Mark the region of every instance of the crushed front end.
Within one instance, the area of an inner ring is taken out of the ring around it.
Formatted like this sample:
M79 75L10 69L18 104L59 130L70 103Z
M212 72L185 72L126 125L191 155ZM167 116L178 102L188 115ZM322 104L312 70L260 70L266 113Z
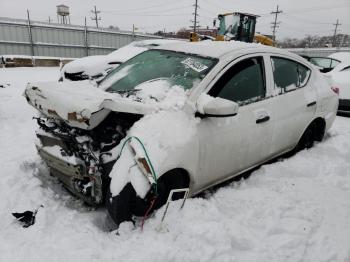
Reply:
M36 146L39 154L46 163L50 169L51 174L63 182L66 188L74 194L89 204L96 205L103 203L107 188L110 182L109 174L117 158L102 156L110 154L110 150L116 147L126 135L126 131L137 121L141 118L141 115L111 112L98 126L91 130L87 130L71 126L59 119L48 117L42 117L36 118L39 127L36 133L38 140Z

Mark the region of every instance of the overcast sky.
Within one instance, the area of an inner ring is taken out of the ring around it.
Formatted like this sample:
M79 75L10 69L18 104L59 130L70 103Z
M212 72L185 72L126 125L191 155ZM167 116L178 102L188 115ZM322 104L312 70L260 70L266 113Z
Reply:
M176 31L180 28L189 26L193 18L194 4L195 0L75 0L0 0L0 17L26 18L26 10L29 8L32 20L48 21L50 15L52 20L57 21L56 10L56 5L64 4L70 7L71 23L83 25L85 15L88 20L88 25L94 25L94 21L90 19L94 4L100 12L101 19L100 24L104 26L114 25L124 30L131 30L134 23L140 32L154 32L158 30ZM204 27L212 25L213 18L220 13L239 11L262 15L258 19L256 31L267 34L272 34L271 23L274 17L270 13L278 4L283 13L277 18L281 23L277 31L277 40L286 37L294 37L301 38L308 34L316 35L333 35L334 24L338 18L340 22L339 32L350 34L350 0L247 0L243 1L233 0L198 0L200 25Z

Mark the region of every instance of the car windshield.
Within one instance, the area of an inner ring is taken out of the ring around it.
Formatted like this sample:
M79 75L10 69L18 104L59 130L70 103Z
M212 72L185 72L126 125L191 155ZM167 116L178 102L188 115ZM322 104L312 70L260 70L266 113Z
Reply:
M321 72L327 72L331 71L334 67L340 63L339 61L331 58L317 57L310 57L309 61L315 65L322 68Z
M159 79L166 80L169 84L171 86L177 85L182 87L186 90L190 89L199 83L207 74L211 69L217 63L217 59L178 52L162 50L148 50L127 61L120 66L110 72L103 80L100 84L100 87L108 92L120 92L138 89L138 86L143 83Z

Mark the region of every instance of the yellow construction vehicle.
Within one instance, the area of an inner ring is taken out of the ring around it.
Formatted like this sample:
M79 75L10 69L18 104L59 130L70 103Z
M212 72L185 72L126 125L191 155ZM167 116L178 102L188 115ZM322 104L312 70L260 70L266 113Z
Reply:
M214 27L216 27L217 20L219 21L219 24L217 36L215 37L215 41L228 41L232 40L245 42L250 43L255 42L260 43L266 45L273 46L274 44L273 40L266 36L259 34L255 34L256 19L260 16L246 13L234 12L232 13L220 14L216 20L214 20ZM190 41L196 42L201 40L201 38L206 37L195 33L191 33L190 37Z

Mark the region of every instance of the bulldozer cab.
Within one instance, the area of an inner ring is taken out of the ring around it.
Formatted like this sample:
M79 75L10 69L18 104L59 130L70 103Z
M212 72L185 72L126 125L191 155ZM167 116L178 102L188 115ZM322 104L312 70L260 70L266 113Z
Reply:
M219 22L218 35L216 40L220 41L231 40L241 41L243 42L252 43L254 39L256 20L258 16L245 13L235 12L233 13L222 14L218 15Z

